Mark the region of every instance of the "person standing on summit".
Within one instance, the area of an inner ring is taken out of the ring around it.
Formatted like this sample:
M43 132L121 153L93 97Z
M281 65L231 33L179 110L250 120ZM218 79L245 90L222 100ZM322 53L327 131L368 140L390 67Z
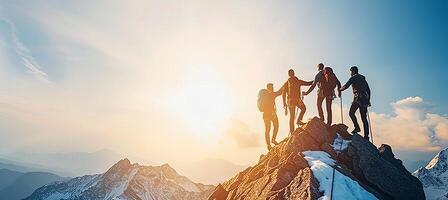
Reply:
M351 77L345 85L339 89L340 93L349 87L352 86L353 91L354 95L354 99L350 108L349 114L352 121L354 125L354 129L351 133L357 133L361 131L356 117L355 113L359 108L363 124L364 134L364 138L369 141L369 125L367 117L367 108L372 105L370 103L371 92L368 84L364 76L358 73L358 67L354 66L350 68Z
M320 118L324 121L324 117L322 111L322 102L324 99L326 104L327 118L327 125L330 126L332 125L332 102L336 97L335 90L336 86L339 90L341 88L341 84L331 68L330 67L326 67L321 71L323 75L322 79L320 82L320 86L317 99L317 104L319 112ZM342 92L338 91L338 97L341 97L341 93ZM306 91L305 93L304 91L303 95L307 95Z
M284 109L286 114L287 112L286 108L287 109L289 109L290 117L289 124L290 122L290 133L291 133L295 130L295 126L294 123L296 111L296 107L300 108L301 111L297 120L297 125L301 126L305 124L302 120L304 115L306 111L306 107L302 99L301 98L301 86L303 85L308 86L312 84L314 82L310 81L304 81L297 78L293 69L290 69L288 72L289 77L287 81L283 86L283 94L282 96ZM287 100L286 102L286 98L287 96Z
M280 88L278 91L274 91L274 87L272 83L268 83L265 89L260 90L258 97L258 106L259 110L263 113L263 117L265 128L265 138L268 150L272 149L271 143L277 145L276 137L278 132L279 126L278 118L276 112L276 106L275 101L276 97L281 96L284 88ZM272 140L270 137L271 123L273 126L273 133Z
M317 97L317 108L319 116L319 118L323 121L325 121L322 106L322 104L325 98L322 88L321 88L323 84L324 79L323 68L324 70L324 65L323 63L319 63L317 66L318 72L315 77L313 82L310 88L305 92L304 91L302 95L307 95L313 91L316 86L318 86Z

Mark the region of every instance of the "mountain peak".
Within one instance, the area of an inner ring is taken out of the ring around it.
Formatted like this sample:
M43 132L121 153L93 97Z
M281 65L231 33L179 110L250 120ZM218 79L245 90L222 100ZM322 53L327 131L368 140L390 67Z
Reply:
M446 199L448 196L448 148L445 148L438 153L425 167L421 167L412 174L416 177L421 181L423 185L425 190L425 194L427 199Z
M128 158L125 158L117 162L114 166L130 167L131 166L131 162L130 161Z
M292 135L275 146L265 155L260 157L258 163L239 173L231 179L216 187L209 200L254 199L329 199L330 195L333 168L335 175L334 184L337 189L333 191L335 199L425 199L421 182L407 171L400 160L395 158L390 146L384 145L378 150L374 145L357 134L352 135L347 132L347 126L340 124L327 128L323 121L315 117L302 127L294 131Z
M445 170L446 172L448 165L448 148L446 148L442 150L428 163L428 165L424 168L429 169L433 169L433 168L437 170Z
M104 174L90 175L74 178L67 181L50 184L38 189L29 197L25 200L51 200L55 198L72 199L139 199L143 200L156 199L206 199L212 191L213 186L195 183L187 178L176 173L174 169L167 164L160 166L144 166L132 163L126 158L119 161L115 164Z
M105 174L105 175L112 174L116 174L118 172L126 173L132 166L132 165L129 159L125 158L116 163L111 167L109 169Z

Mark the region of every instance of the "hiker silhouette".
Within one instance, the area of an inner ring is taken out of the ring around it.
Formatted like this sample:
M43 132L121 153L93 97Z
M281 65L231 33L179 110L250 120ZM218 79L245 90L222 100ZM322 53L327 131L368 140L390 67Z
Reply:
M276 106L275 101L276 97L280 96L283 92L282 88L275 92L274 90L274 86L272 83L268 83L265 89L260 90L258 98L258 102L257 102L259 110L263 113L263 119L265 127L265 136L266 144L269 151L272 148L271 143L277 145L276 137L278 132L279 126L278 118L276 112ZM273 131L272 140L270 137L271 123L273 126Z
M341 88L341 84L334 73L332 69L328 67L324 67L324 63L319 63L317 66L318 72L315 77L313 83L309 89L301 95L307 95L313 91L316 85L318 87L317 98L317 103L316 103L319 116L322 121L326 121L323 113L322 104L324 100L326 104L327 118L327 125L331 126L332 122L332 107L331 109L333 99L336 97L334 91L335 87ZM341 96L340 92L338 92L338 96Z
M306 107L301 97L301 86L310 86L314 81L304 81L297 78L293 69L290 69L288 72L289 77L282 87L283 89L283 93L282 98L283 102L283 106L285 110L285 113L287 113L287 109L289 109L290 118L289 122L290 128L290 133L292 133L295 129L294 121L296 112L295 111L297 107L301 110L299 116L296 123L300 126L306 124L302 120L304 115L306 111Z
M355 128L351 133L357 133L361 131L355 113L359 108L363 124L364 134L364 138L369 141L369 123L367 117L368 111L368 107L371 106L370 102L371 92L368 84L364 76L358 73L358 67L354 66L350 68L351 77L343 87L338 90L342 92L352 85L354 97L353 101L351 105L349 113L350 117L353 122Z
M338 79L334 73L332 68L328 67L324 67L324 64L320 63L317 66L319 71L314 78L313 85L305 92L301 95L307 95L312 92L315 86L318 86L317 98L317 102L316 104L320 119L325 122L325 118L323 113L322 104L325 99L325 103L327 112L327 126L331 126L333 118L333 113L331 107L333 101L336 97L334 90L337 86L339 90L341 87L341 83ZM338 97L341 97L341 92L338 91Z

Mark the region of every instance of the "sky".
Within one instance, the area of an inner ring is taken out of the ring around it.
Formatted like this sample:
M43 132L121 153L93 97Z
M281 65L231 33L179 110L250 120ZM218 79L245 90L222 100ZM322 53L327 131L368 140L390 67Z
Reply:
M448 112L446 87L448 68L444 66L448 57L448 1L342 1L188 1L54 1L50 0L32 1L19 0L14 1L0 0L0 154L19 152L53 152L94 151L105 148L125 154L143 157L154 162L197 160L208 158L220 158L239 164L249 164L257 161L260 154L265 153L262 117L256 106L257 93L270 81L277 88L287 80L287 69L293 68L300 79L312 80L316 72L316 64L321 62L333 68L342 83L349 79L349 66L358 65L361 74L365 75L372 89L371 119L376 145L387 143L409 162L420 160L429 160L428 156L448 146ZM316 116L315 100L316 96L315 92L304 99L308 108L305 118ZM344 122L351 126L347 113L352 97L348 89L343 96ZM287 118L279 111L280 129L278 140L287 137ZM340 122L339 99L334 102L335 122ZM281 107L280 97L276 103Z

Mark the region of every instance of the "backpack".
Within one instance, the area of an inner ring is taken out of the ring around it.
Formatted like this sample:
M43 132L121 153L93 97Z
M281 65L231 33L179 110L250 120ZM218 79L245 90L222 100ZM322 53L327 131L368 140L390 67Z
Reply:
M266 89L261 89L258 94L257 105L260 112L264 112L268 110L268 105L267 98L268 90Z
M336 88L337 84L336 77L334 73L333 72L332 68L328 67L327 66L324 70L323 79L321 87L325 96L330 96L334 95L334 89Z

